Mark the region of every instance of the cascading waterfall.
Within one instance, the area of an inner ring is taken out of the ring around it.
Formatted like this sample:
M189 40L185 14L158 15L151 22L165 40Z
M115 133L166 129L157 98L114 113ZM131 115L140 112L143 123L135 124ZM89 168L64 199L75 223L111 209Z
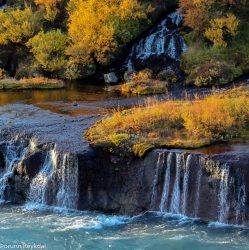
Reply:
M160 204L160 212L164 212L166 211L166 207L169 197L170 180L171 172L171 166L173 155L173 154L174 153L170 152L167 157L167 164L166 168L164 184L162 196Z
M57 194L57 205L61 207L74 208L78 207L77 206L78 200L78 161L77 157L74 157L74 156L67 153L63 157L63 161L61 169L61 183L60 188Z
M196 190L195 196L194 207L194 216L197 217L198 217L199 208L200 202L200 194L201 182L203 171L204 166L203 161L202 163L199 159L198 163L199 161L199 167L197 175L196 182L195 186L196 186L195 190Z
M133 61L138 60L143 61L153 56L162 56L160 55L166 56L174 60L179 60L181 54L187 50L187 46L182 36L175 31L177 27L179 27L183 19L181 15L176 12L167 16L167 18L162 21L156 28L151 31L149 35L139 41L133 46L130 54L127 59L126 66L128 71L134 70ZM173 24L176 27L175 30L171 28L169 23Z
M12 171L13 167L21 161L25 155L26 152L28 148L28 146L24 146L24 144L22 141L19 143L18 144L14 141L9 143L8 142L5 146L4 155L4 160L5 166L3 170L1 171L0 184L0 201L3 202L5 201L5 191L8 184L8 180L12 175L13 174Z
M190 216L199 217L204 208L202 198L203 194L203 190L202 186L203 182L203 178L208 178L208 174L206 168L206 163L205 159L199 155L175 151L169 151L165 150L158 153L158 158L152 189L151 208L157 208L158 197L161 193L159 208L159 211L177 214L181 214ZM217 206L217 220L222 223L228 223L245 224L246 218L245 204L247 199L244 180L237 175L231 176L229 164L220 165L219 163L216 163L212 166L217 170L214 170L215 176L213 180L215 184L213 193L214 191L218 197L213 196L209 198L213 201L214 206ZM160 179L160 172L164 172L164 177ZM162 192L159 194L160 187L162 187ZM161 179L164 179L163 183L159 183ZM233 212L233 218L229 215ZM160 170L165 168L165 172Z
M150 207L152 211L154 209L154 205L157 197L157 189L159 173L159 169L161 161L162 158L164 163L164 154L163 152L159 152L158 160L157 162L154 178L153 182L152 191L151 203Z
M28 196L29 206L38 205L50 205L73 209L77 208L78 200L78 163L77 156L67 153L60 154L55 148L47 152L42 168L36 176L32 181L30 185L30 190Z
M174 186L171 201L170 208L170 212L177 214L180 214L181 212L180 206L181 202L181 191L180 187L181 177L181 173L184 162L184 154L182 153L178 153L176 156L176 174Z
M236 214L236 224L243 224L245 222L246 218L245 212L246 196L245 185L243 184L244 182L240 183L239 182L239 186L237 191Z
M45 158L43 165L40 171L32 181L30 185L30 190L28 196L28 202L32 204L42 205L46 205L48 201L47 200L47 196L48 184L49 186L48 180L52 177L53 171L54 166L56 166L57 160L57 154L55 150L54 149L52 150L47 152Z
M186 163L184 178L183 186L183 190L182 205L182 213L185 214L187 213L187 209L188 195L189 180L190 170L190 164L192 159L192 155L188 155Z
M228 194L229 196L229 167L228 165L224 165L222 170L221 171L220 189L219 194L219 205L220 209L219 212L219 222L225 223L229 222L227 220L228 217L229 207Z
M29 190L27 193L27 206L53 205L68 208L77 208L78 204L78 162L77 155L58 151L56 146L45 145L42 155L41 165L36 167L38 172L31 181ZM25 165L24 160L28 158L40 150L34 138L29 141L23 140L20 138L16 138L9 143L0 144L2 153L4 157L4 168L0 170L0 202L6 202L6 191L8 186L9 180L13 175L13 168Z

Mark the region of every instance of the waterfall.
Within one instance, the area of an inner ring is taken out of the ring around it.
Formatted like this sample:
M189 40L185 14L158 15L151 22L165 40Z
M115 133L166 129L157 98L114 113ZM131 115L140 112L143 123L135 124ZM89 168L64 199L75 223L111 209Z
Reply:
M160 212L165 212L166 210L167 203L169 198L170 178L171 170L171 166L173 155L173 154L174 153L170 152L167 157L167 164L166 168L164 184L162 196L160 206Z
M190 154L182 152L163 150L158 155L153 182L152 189L151 208L159 207L159 212L166 212L176 214L181 214L189 216L193 216L197 218L205 214L205 210L206 202L210 202L210 209L217 209L210 214L217 214L217 220L222 223L226 223L246 224L247 218L246 210L247 194L245 182L242 174L238 168L237 173L232 175L229 164L221 164L217 162L210 161L201 155L197 154ZM212 181L210 192L211 197L201 197L201 195L206 194L208 187L206 181ZM160 167L164 165L164 157L166 161L165 171L160 171ZM161 172L165 174L161 179L160 175ZM159 190L163 190L159 198ZM161 184L160 180L163 180Z
M240 183L239 182L238 191L237 189L236 210L236 224L244 224L245 220L245 211L246 197L245 184L241 184L244 183L244 182Z
M183 17L176 12L169 15L145 37L141 39L133 46L126 62L126 67L128 71L134 70L133 62L138 60L143 61L152 57L153 56L161 56L168 57L174 60L179 61L181 54L187 50L187 46L182 36L178 34L176 30L181 24ZM172 23L175 28L176 29L172 29Z
M162 158L164 162L164 152L159 152L158 157L156 168L153 180L152 190L152 194L151 199L150 209L153 210L155 206L157 195L157 189L159 174L159 169L161 161Z
M226 223L228 223L227 218L228 220L229 204L228 198L229 194L229 167L228 165L224 165L222 170L221 171L221 176L219 192L219 222Z
M201 182L203 170L203 164L199 159L198 164L199 162L199 167L197 175L196 182L195 186L196 186L195 190L196 190L195 196L194 209L194 216L197 217L198 217L199 208L200 202L200 194Z
M24 142L22 141L17 144L14 140L13 142L7 143L4 148L4 161L5 165L1 172L0 183L0 201L3 202L5 201L5 192L8 185L8 181L11 176L13 175L12 170L15 165L16 164L20 162L23 158L24 157L28 147L24 146Z
M177 153L176 156L176 176L173 190L171 202L170 207L170 212L177 214L179 214L181 213L180 209L181 199L181 192L180 185L181 177L181 173L184 162L184 155L181 153Z
M61 153L57 151L56 147L51 150L47 152L42 168L32 181L30 185L30 188L28 196L28 205L50 205L62 207L67 208L77 208L78 202L78 163L77 156L67 153Z
M58 151L56 145L44 145L44 149L42 151L41 162L35 168L37 169L38 173L30 180L29 189L26 195L27 205L33 205L37 206L42 205L48 205L59 206L69 208L77 208L78 204L78 162L77 155ZM22 169L26 167L25 162L30 156L35 155L40 152L42 146L38 147L35 139L31 139L27 141L17 137L10 142L0 144L1 153L4 155L3 167L0 171L0 202L6 202L6 192L8 191L9 181L13 175L13 170L18 168Z
M56 162L57 154L55 150L51 150L46 153L46 156L42 167L40 171L32 181L30 185L30 190L28 194L28 201L32 204L41 204L46 205L47 203L47 196L48 184L49 186L48 180L51 178L53 171Z
M5 4L4 4L0 6L0 10L2 11L6 10L7 6L6 2Z
M78 161L77 157L75 157L69 154L65 154L63 158L63 161L61 171L61 183L60 188L57 194L57 205L61 207L74 208L78 207L77 206L78 200Z
M182 206L182 213L185 214L187 213L187 209L188 195L189 182L190 168L190 164L192 159L192 155L188 155L187 158L185 170L184 177L183 185L183 189Z

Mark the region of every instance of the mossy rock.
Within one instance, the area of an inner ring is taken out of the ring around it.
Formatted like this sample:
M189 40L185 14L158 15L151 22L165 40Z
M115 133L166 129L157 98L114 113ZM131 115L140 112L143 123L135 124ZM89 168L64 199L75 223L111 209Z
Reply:
M140 158L141 158L147 154L147 153L155 148L155 145L150 143L141 143L133 145L132 150L135 156L139 157Z

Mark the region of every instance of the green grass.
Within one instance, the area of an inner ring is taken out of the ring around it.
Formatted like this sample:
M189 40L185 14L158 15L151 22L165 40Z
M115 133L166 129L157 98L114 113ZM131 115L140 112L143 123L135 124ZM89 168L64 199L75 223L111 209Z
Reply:
M85 133L85 138L93 144L101 147L111 152L122 156L135 155L142 158L146 153L156 147L175 148L184 148L189 149L202 147L216 142L227 141L237 138L248 138L249 130L249 87L240 87L217 94L214 94L203 99L188 100L180 101L165 101L161 102L151 99L144 105L123 111L116 111L110 116L99 121Z

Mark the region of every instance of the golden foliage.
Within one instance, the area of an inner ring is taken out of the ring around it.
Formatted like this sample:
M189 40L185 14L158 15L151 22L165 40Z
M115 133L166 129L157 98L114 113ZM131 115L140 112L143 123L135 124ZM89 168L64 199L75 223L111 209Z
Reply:
M33 36L41 27L42 23L40 18L39 13L35 12L32 11L31 7L26 6L23 10L19 9L8 9L6 12L0 11L0 43L1 45L8 44L9 42L22 44L23 43L29 38Z
M224 36L228 34L228 35L235 36L236 34L239 23L239 21L236 16L230 13L225 17L223 18L216 18L210 21L210 28L207 29L205 33L205 35L209 40L213 42L214 46L221 46L225 47L227 46L227 42L224 40Z
M185 24L193 29L197 31L203 31L209 21L209 11L214 3L216 1L214 0L180 0L180 6L184 13L185 20Z
M57 71L61 69L62 69L65 64L65 52L68 42L67 36L59 30L54 30L45 33L42 31L28 41L26 44L30 49L30 50L34 55L39 64L46 70L51 71L49 72Z
M43 15L46 20L53 22L58 14L59 12L59 8L58 10L57 5L62 1L60 0L35 0L35 4L41 7L43 11Z
M93 59L101 63L107 63L110 58L110 55L118 49L119 45L130 41L139 31L139 24L141 19L146 19L146 10L139 4L137 0L121 0L123 1L109 0L102 1L96 0L79 0L81 1L71 0L68 7L69 15L68 30L70 38L72 41L72 45L67 52L74 57L79 57L84 62L89 63L90 60Z
M140 145L147 144L156 146L179 147L192 148L202 146L217 141L227 140L237 135L240 129L248 128L249 108L249 88L245 87L228 91L224 93L216 94L207 97L203 99L196 99L193 101L165 101L161 102L157 101L151 102L147 106L143 106L124 111L116 111L112 116L99 121L96 125L89 129L85 136L89 140L95 144L113 146L112 137L117 133L126 135L127 143L130 148L136 149L136 145Z

